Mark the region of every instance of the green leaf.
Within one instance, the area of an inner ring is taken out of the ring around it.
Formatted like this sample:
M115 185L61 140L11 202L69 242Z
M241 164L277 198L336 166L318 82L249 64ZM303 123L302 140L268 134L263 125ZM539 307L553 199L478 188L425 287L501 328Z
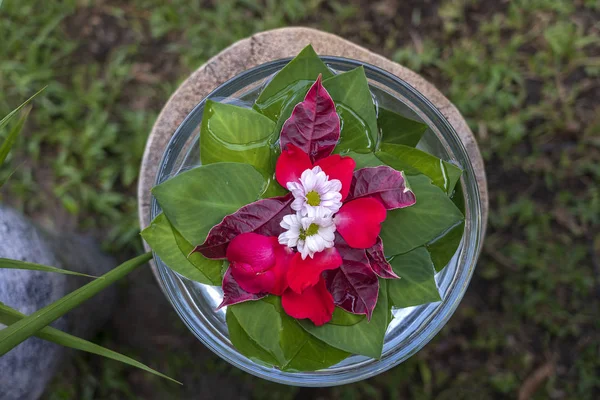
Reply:
M371 321L364 319L360 322L354 325L348 326L334 325L330 323L317 327L312 322L305 320L299 321L301 326L312 335L326 343L332 346L350 353L363 355L369 357L376 358L380 358L383 348L385 334L389 321L390 310L386 287L386 280L380 279L379 281L380 285L379 296Z
M425 152L408 146L393 144L382 144L381 148L376 154L383 162L395 169L402 170L408 175L414 175L423 174L431 178L434 184L449 194L453 191L456 184L462 173L461 169L454 165Z
M215 285L220 285L222 281L221 276L221 270L223 261L211 260L204 257L199 253L190 254L194 246L190 243L178 232L174 229L165 215L161 212L141 234L144 239L167 266L176 272L187 278L204 284Z
M381 139L381 143L405 145L411 147L416 147L428 127L426 124L405 117L387 109L380 107L378 111L378 116L377 120L379 129L382 135Z
M47 272L59 273L69 275L81 276L91 278L97 278L94 276L85 274L71 271L59 268L21 261L8 259L4 258L0 258L0 268L14 269L29 270L33 270Z
M286 364L286 358L280 342L280 335L283 330L281 315L276 305L266 301L260 300L255 301L251 301L228 306L228 311L230 310L234 315L247 336L268 353L277 361L276 365L281 366ZM232 343L241 351L244 346L239 346L234 342L232 337Z
M350 71L336 75L322 82L336 104L341 120L341 136L335 152L345 152L351 150L374 150L378 135L377 124L377 117L372 97L364 70L362 66Z
M227 104L218 103L208 100L204 109L200 138L200 154L201 162L205 165L220 162L234 162L245 163L253 166L267 178L273 175L276 154L272 146L278 136L274 131L276 123L254 110Z
M41 339L55 343L62 346L98 355L124 363L143 370L181 385L182 383L171 378L129 357L116 352L75 336L66 333L54 328L48 326L38 331L35 336ZM9 326L27 317L27 316L1 303L0 304L0 323Z
M227 312L227 321L231 340L235 347L243 354L253 360L259 360L263 363L276 366L284 370L301 371L309 371L326 368L337 363L346 358L350 354L332 347L312 336L302 329L296 320L286 314L283 309L279 297L270 296L262 300L247 302L229 306Z
M3 165L10 151L22 129L24 125L29 113L29 109L26 109L21 117L9 132L6 138L0 146L0 166Z
M427 244L426 247L430 254L435 267L436 271L441 271L450 261L456 252L464 234L464 229L465 225L463 221L450 230L443 236ZM464 199L463 191L461 186L457 185L454 193L452 197L452 201L457 207L463 215L465 214Z
M424 304L441 300L434 277L434 267L428 251L421 247L404 254L395 256L390 260L393 270L401 279L396 279L388 280L388 286L389 300L394 307L402 308Z
M277 121L284 104L291 94L296 92L306 85L308 81L314 82L320 73L325 80L333 75L331 72L318 56L310 44L308 45L292 60L282 69L278 72L263 90L256 101L254 108L264 115L275 121Z
M364 315L353 314L346 311L339 307L335 307L333 315L331 320L329 324L344 326L351 326L357 324L367 317Z
M383 223L380 235L384 245L384 249L387 256L402 254L425 244L440 236L461 222L464 218L460 211L440 188L432 184L430 179L423 175L416 175L407 178L410 186L416 196L416 204L406 208L388 211L386 219Z
M228 306L226 313L226 320L228 327L230 340L237 350L248 358L257 363L269 366L280 366L281 364L275 356L270 352L264 349L253 340L250 337L244 330L234 314L231 306Z
M122 278L140 266L148 262L152 257L152 253L147 253L128 261L115 268L99 278L89 283L21 320L0 331L0 356L5 354L20 343L40 330L98 293L116 281Z
M28 104L38 95L46 89L46 87L44 87L33 95L19 106L15 109L12 111L1 120L0 121L0 129L7 125L10 120L22 109Z
M254 168L246 164L238 163L216 163L198 167L180 174L153 188L152 192L172 225L181 233L186 240L195 245L203 243L210 229L221 221L225 216L233 213L243 206L257 200L264 189L265 182L261 174Z
M345 154L345 155L350 157L354 159L356 163L355 171L356 170L367 167L373 167L383 165L387 165L376 156L374 153L363 153L349 152Z

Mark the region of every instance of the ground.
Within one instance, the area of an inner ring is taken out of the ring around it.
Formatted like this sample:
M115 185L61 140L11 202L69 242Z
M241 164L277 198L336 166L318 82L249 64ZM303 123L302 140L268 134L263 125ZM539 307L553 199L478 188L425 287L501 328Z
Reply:
M45 395L46 399L199 398L298 399L306 397L325 399L467 399L591 399L600 398L600 46L600 3L596 0L368 0L208 1L161 0L45 2L43 13L34 1L5 0L0 9L0 116L41 87L49 86L36 102L26 132L10 162L18 170L2 193L2 201L21 209L47 227L95 234L116 257L125 259L140 248L136 218L135 184L146 137L160 108L179 82L211 55L252 32L283 26L302 25L333 32L416 70L438 86L459 108L475 133L486 162L491 202L489 227L484 250L465 299L448 324L433 341L409 361L384 374L361 383L329 389L296 389L255 379L226 364L200 345L178 320L156 288L147 270L136 274L121 286L123 301L110 325L96 338L99 343L137 357L184 382L183 389L139 371L96 357L78 354L55 379ZM148 298L157 298L156 304L146 308Z

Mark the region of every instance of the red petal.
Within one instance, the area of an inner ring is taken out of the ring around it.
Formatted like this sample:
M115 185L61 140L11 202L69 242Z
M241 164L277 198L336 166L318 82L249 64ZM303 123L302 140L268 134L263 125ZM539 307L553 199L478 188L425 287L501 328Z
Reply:
M225 306L236 304L241 302L257 300L267 295L267 293L260 293L256 294L250 293L242 289L234 278L232 274L232 269L228 268L224 276L222 285L223 293L223 299L222 303L218 306L217 310Z
M247 292L255 294L261 293L270 292L275 285L275 274L272 269L261 272L256 272L251 265L239 262L232 262L230 265L231 272L233 277L240 287Z
M274 244L274 248L276 261L275 265L269 270L273 272L275 280L274 285L270 292L275 295L280 296L283 294L288 287L287 275L294 253L289 247L281 245L278 242L277 237L272 237Z
M250 293L255 293L270 292L275 284L275 274L271 269L275 264L275 254L272 239L269 237L253 233L244 233L234 238L230 243L227 249L227 258L230 262L231 271L233 276L242 289Z
M342 259L338 251L334 247L314 254L313 258L308 257L303 260L300 253L296 253L292 259L287 275L287 280L290 288L295 292L300 293L307 288L316 284L319 280L322 272L326 270L331 270L339 267L342 263Z
M329 176L329 179L337 179L341 181L342 185L341 193L342 197L342 201L346 198L349 192L353 177L353 172L356 165L355 161L350 157L343 157L336 154L317 161L314 165L321 167L324 172Z
M382 278L391 279L400 279L397 275L393 270L390 264L385 257L382 240L378 236L376 243L372 246L366 250L366 253L371 267L376 274Z
M306 152L312 162L330 155L337 144L340 137L340 120L334 102L322 84L322 78L320 74L316 81L308 91L303 102L296 105L289 119L285 121L280 134L280 147L285 150L289 144L294 144Z
M350 246L354 248L366 249L374 245L380 232L381 228L380 224L386 219L386 211L384 206L378 201L372 198L360 198L344 204L334 218L336 229Z
M280 185L287 189L287 182L299 181L301 174L307 169L312 169L312 164L307 153L295 145L290 143L282 151L277 161L275 171L276 179Z
M321 278L316 285L308 288L299 294L290 289L285 292L282 297L282 305L286 313L295 318L300 319L309 318L316 326L320 326L330 321L335 307L332 296L326 288L325 281Z

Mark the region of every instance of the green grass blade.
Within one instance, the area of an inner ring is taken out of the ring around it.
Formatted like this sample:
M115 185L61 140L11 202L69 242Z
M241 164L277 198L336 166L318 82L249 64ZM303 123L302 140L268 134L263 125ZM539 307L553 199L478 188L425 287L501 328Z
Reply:
M47 86L37 92L19 106L15 109L12 111L1 120L0 121L0 129L1 129L23 108L28 104L38 95L45 90Z
M2 166L16 140L24 125L26 120L29 113L29 109L27 108L19 120L15 125L9 132L6 138L0 146L0 166Z
M0 268L15 269L29 270L33 270L47 272L61 273L63 274L81 276L91 278L98 278L94 276L76 272L54 267L47 266L39 264L32 263L4 258L0 258Z
M41 329L95 295L113 283L147 262L152 258L152 253L146 253L128 261L115 268L101 277L89 283L21 320L0 331L0 357L29 337L33 335Z
M181 384L182 383L167 376L129 357L116 352L75 336L66 333L52 327L47 326L39 331L35 336L48 341L67 347L98 355L121 362L148 372L176 383ZM9 326L27 317L27 316L5 305L0 302L0 323Z

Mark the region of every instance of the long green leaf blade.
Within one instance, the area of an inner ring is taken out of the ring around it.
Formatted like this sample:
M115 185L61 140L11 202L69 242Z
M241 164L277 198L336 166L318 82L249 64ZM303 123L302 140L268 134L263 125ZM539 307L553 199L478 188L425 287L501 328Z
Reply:
M167 376L129 357L116 352L70 334L61 331L52 327L47 326L39 331L35 336L48 341L67 347L98 355L133 366L181 385L182 383ZM5 305L0 302L0 323L9 326L27 317L27 316Z
M22 129L29 113L29 109L27 108L19 120L15 125L9 132L6 138L0 146L0 166L2 166Z
M91 278L98 278L94 276L76 272L54 267L33 263L3 258L0 258L0 268L12 269L31 270L46 272L60 273L62 274L80 276Z
M0 356L5 354L14 347L52 322L95 295L113 283L147 262L152 258L152 253L146 253L128 261L115 268L101 277L89 283L25 318L0 331Z
M0 129L4 127L18 112L28 104L38 95L45 90L47 86L37 92L19 106L8 114L1 120L0 121Z

